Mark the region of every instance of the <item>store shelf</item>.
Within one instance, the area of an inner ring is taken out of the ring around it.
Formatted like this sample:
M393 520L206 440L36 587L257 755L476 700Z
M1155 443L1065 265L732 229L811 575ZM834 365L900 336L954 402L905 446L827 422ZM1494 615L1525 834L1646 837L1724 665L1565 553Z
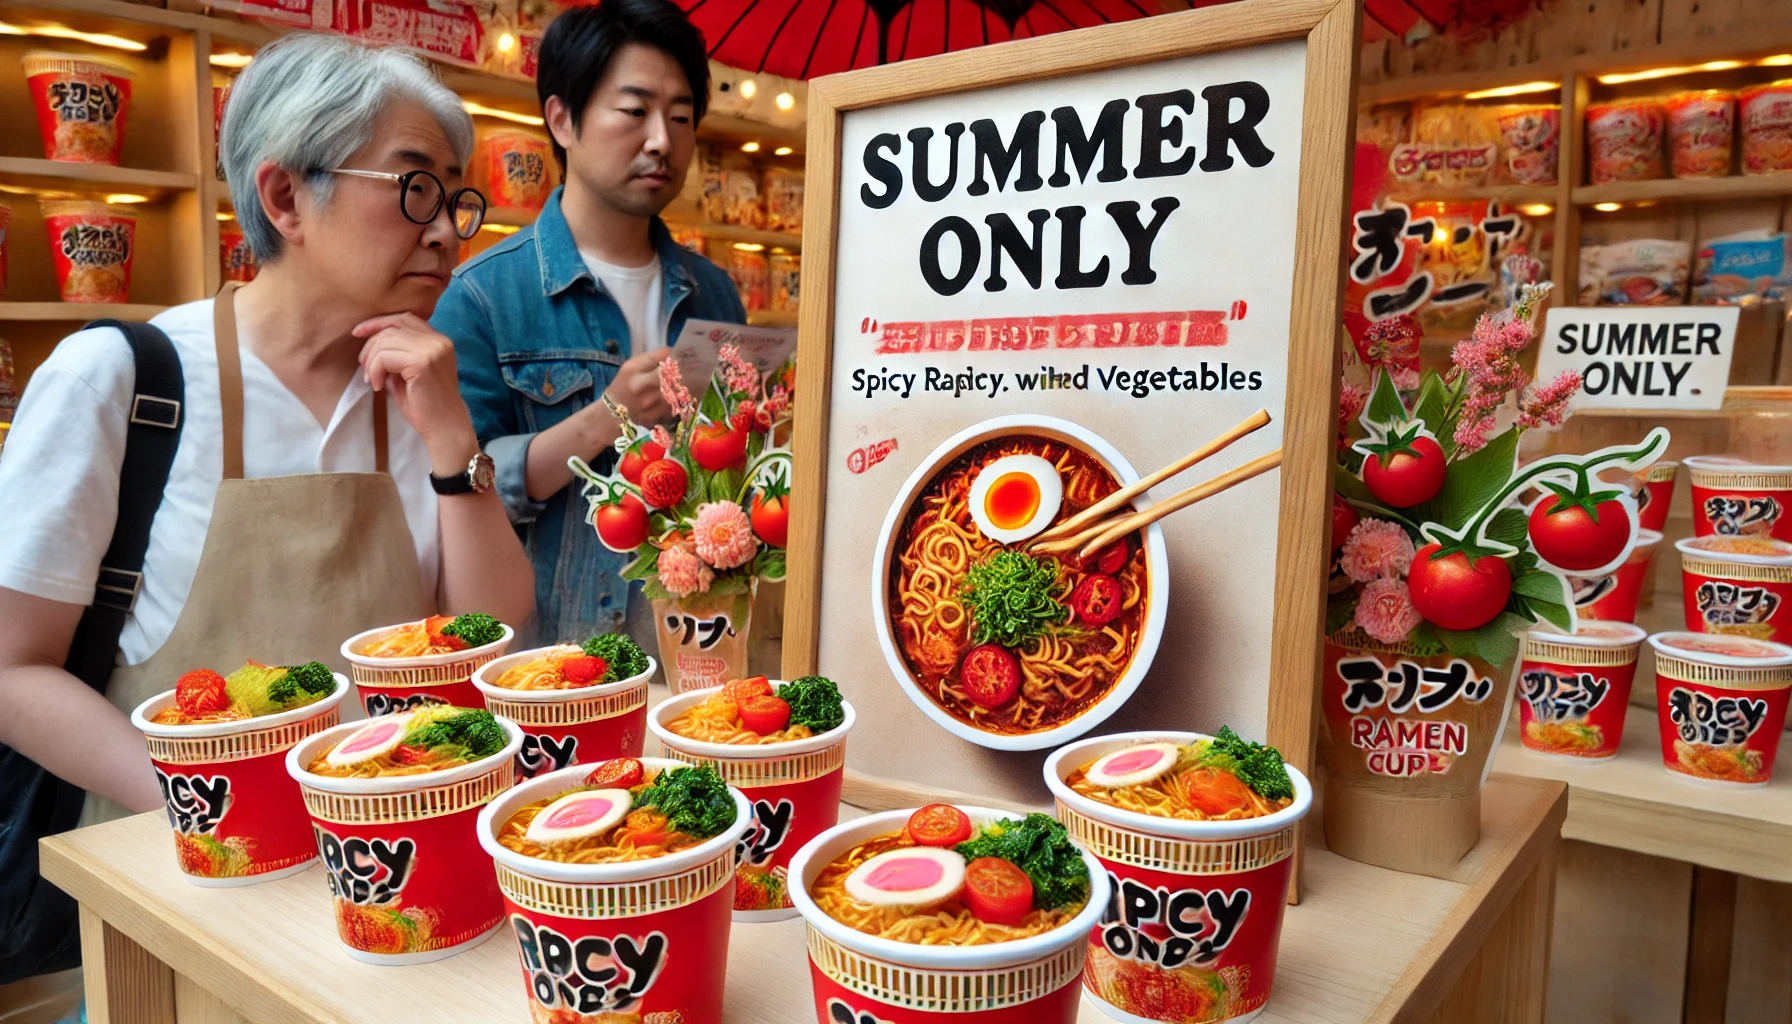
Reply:
M798 324L799 313L792 311L785 311L762 309L747 312L747 322L750 326L766 328L795 328Z
M76 303L54 302L0 302L0 321L79 322L108 318L122 320L145 321L165 310L167 306L141 303Z
M1430 184L1410 183L1391 183L1387 190L1390 197L1406 201L1498 200L1507 207L1540 203L1552 205L1558 201L1559 189L1555 186L1498 185L1471 187L1448 187Z
M724 114L711 112L705 115L699 126L699 139L739 143L758 142L762 145L756 156L769 158L774 156L775 149L788 146L793 149L792 160L800 161L805 147L805 129L801 126L777 126Z
M112 189L127 188L150 192L154 196L167 192L194 190L198 184L198 175L181 172L160 171L108 165L21 157L0 157L0 180L8 184L53 191Z
M697 227L704 235L726 241L765 245L768 249L779 248L800 251L803 242L799 234L753 229L714 222L705 218L689 200L681 198L676 200L662 212L662 217L670 223Z
M1446 74L1406 76L1360 86L1358 93L1361 104L1374 105L1423 98L1453 99L1466 93L1539 81L1560 81L1567 69L1563 61L1547 61L1522 66ZM1558 91L1537 91L1508 98L1506 102L1551 102L1560 96Z
M1739 175L1710 179L1680 179L1668 178L1575 187L1572 192L1573 203L1583 206L1608 202L1693 202L1774 197L1792 195L1792 172L1772 175Z

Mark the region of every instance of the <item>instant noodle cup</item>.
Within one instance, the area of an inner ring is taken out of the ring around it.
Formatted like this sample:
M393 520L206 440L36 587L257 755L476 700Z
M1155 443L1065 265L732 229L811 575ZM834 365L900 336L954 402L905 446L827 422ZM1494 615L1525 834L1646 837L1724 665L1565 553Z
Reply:
M1695 90L1673 94L1666 99L1669 162L1672 175L1677 178L1711 178L1727 176L1730 172L1733 149L1735 94L1724 90Z
M1610 759L1618 750L1639 652L1647 632L1633 624L1582 619L1572 635L1532 630L1524 636L1517 688L1523 747L1535 753L1586 761Z
M553 170L556 166L549 141L541 135L521 130L503 130L479 135L475 160L479 163L482 182L486 185L490 209L531 216L540 212L555 185Z
M495 681L512 668L537 659L552 648L541 648L493 659L477 669L471 680L489 710L518 724L525 736L517 758L517 777L525 780L579 764L593 764L619 757L640 757L647 729L648 684L658 665L650 655L646 672L610 683L565 689L517 690L497 686Z
M1291 766L1287 770L1295 792L1292 804L1268 815L1230 820L1188 820L1151 815L1107 804L1076 792L1065 780L1107 753L1159 741L1181 745L1213 738L1193 732L1143 731L1090 738L1058 749L1046 760L1045 779L1055 798L1058 816L1072 835L1099 863L1117 897L1087 932L1088 964L1083 978L1088 1000L1105 1014L1120 1021L1243 1021L1257 1017L1271 995L1297 836L1296 824L1311 808L1313 791L1306 777Z
M287 751L285 770L298 782L324 868L339 936L351 958L368 963L395 966L432 962L464 952L495 934L505 915L497 881L481 848L475 826L482 808L514 786L514 758L524 738L516 724L497 718L509 741L499 753L451 768L417 774L338 778L315 775L306 768L320 755L369 723L357 720L310 736Z
M144 733L171 827L179 866L189 882L202 887L232 887L279 879L306 869L317 853L299 785L285 768L286 751L307 738L336 726L349 684L345 677L335 673L335 691L316 701L288 711L227 722L192 724L157 724L151 719L177 701L174 689L149 698L132 712L132 724Z
M1666 769L1685 778L1724 785L1765 785L1769 782L1787 713L1788 694L1792 691L1792 646L1745 637L1683 632L1653 634L1647 639L1654 650L1661 743Z
M1783 642L1792 637L1792 543L1768 537L1715 535L1682 539L1675 544L1681 555L1686 627L1687 631L1739 635Z
M1637 540L1625 562L1612 572L1597 577L1575 576L1568 577L1575 604L1582 616L1608 622L1633 623L1645 588L1650 579L1653 560L1663 538L1659 531L1639 528Z
M123 132L131 96L132 70L114 63L73 54L33 51L23 57L25 75L36 111L47 158L54 160L117 165L120 161Z
M496 839L502 827L519 808L581 786L589 768L577 766L524 782L492 802L479 816L477 838L495 865L508 930L516 943L533 1021L657 1020L688 1022L721 1021L728 954L736 846L752 825L750 804L738 790L730 790L737 812L731 827L696 846L655 858L613 863L567 863L534 858L505 847ZM647 757L644 768L663 771L683 767L684 763Z
M373 629L353 636L344 642L339 651L348 662L368 717L413 709L425 703L440 702L459 707L485 708L483 693L472 683L472 676L487 663L504 655L515 634L510 625L504 625L502 639L480 647L444 653L402 657L378 657L365 652L393 631L417 625L405 623Z
M737 787L751 804L756 823L745 839L735 885L734 919L747 922L777 921L798 916L787 883L792 856L811 839L837 824L843 783L846 739L857 718L850 702L842 702L845 719L838 727L810 738L760 744L732 744L695 740L674 732L667 723L721 691L719 687L678 694L654 707L647 723L669 757L688 764L711 764L731 786Z
M1765 174L1792 170L1792 78L1743 89L1739 94L1738 110L1741 127L1741 166L1744 174Z
M1695 456L1684 460L1690 475L1695 535L1770 536L1780 540L1792 541L1792 466L1760 465L1729 457Z
M1535 186L1551 186L1557 183L1558 174L1561 110L1556 104L1514 106L1502 109L1496 121L1500 139L1501 152L1508 176L1513 183Z
M866 934L833 919L816 901L808 889L825 867L866 840L904 830L914 808L868 815L833 827L806 843L789 864L793 899L805 922L816 1017L819 1024L877 1021L881 1024L1071 1024L1078 1019L1078 997L1091 934L1112 897L1107 873L1090 851L1081 851L1090 874L1090 894L1086 905L1066 923L1028 938L974 945L918 944ZM958 805L976 827L1025 815L987 808Z
M247 282L253 280L260 268L243 232L232 222L231 226L220 225L219 233L221 278L225 281Z
M40 202L61 298L66 302L98 302L123 303L128 301L136 221L136 216L106 204L92 201L46 201Z
M1671 508L1675 477L1680 464L1675 461L1659 461L1637 474L1638 487L1634 496L1637 506L1637 519L1639 528L1660 532L1664 529Z
M1666 118L1665 108L1658 98L1642 98L1590 105L1586 112L1586 128L1590 182L1595 185L1619 181L1652 179L1664 176L1663 134Z

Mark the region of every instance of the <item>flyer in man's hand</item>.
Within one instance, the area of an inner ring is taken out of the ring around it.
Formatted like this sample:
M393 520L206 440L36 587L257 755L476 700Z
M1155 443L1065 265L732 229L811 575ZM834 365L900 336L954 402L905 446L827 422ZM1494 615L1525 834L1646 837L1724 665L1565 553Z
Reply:
M673 348L673 358L678 362L684 381L708 381L715 370L720 346L731 343L764 374L770 373L788 360L795 351L797 332L794 328L763 328L708 320L692 319L686 322Z

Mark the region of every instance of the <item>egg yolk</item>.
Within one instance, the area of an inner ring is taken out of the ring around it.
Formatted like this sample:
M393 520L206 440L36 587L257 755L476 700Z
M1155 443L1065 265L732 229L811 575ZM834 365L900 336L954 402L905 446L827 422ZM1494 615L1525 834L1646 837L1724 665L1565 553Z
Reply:
M992 525L997 529L1010 530L1021 528L1030 521L1040 506L1041 494L1038 482L1032 475L1022 472L1005 473L992 483L985 497L985 510Z

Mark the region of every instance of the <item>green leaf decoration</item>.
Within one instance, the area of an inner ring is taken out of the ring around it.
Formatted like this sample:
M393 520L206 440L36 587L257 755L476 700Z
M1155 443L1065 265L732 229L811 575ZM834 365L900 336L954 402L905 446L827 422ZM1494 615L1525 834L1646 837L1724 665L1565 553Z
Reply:
M1421 521L1434 521L1452 529L1460 529L1469 522L1477 511L1496 496L1511 478L1514 470L1519 431L1515 426L1495 437L1482 449L1450 465L1442 490L1432 501L1411 511L1412 517Z
M1521 550L1509 560L1509 569L1514 579L1536 569L1539 563L1537 556L1528 550Z
M712 381L711 386L706 390L700 403L699 413L701 417L715 423L724 422L728 413L725 398L721 395L719 385Z
M1551 573L1533 569L1515 577L1513 583L1513 593L1538 601L1561 604L1565 596L1565 589L1560 578Z
M1354 473L1342 466L1335 466L1333 483L1334 491L1346 498L1371 503L1376 500L1363 481Z
M1328 602L1325 625L1325 635L1330 636L1352 623L1359 598L1353 588L1335 596Z
M1526 598L1531 611L1540 619L1548 622L1565 631L1571 631L1573 627L1573 618L1568 606L1535 598Z
M1440 443L1445 434L1444 427L1444 416L1447 403L1447 397L1441 380L1436 374L1428 373L1424 378L1414 406L1414 415L1434 435L1440 437Z
M1448 630L1433 626L1433 630L1437 638L1451 655L1462 657L1474 656L1478 648L1476 631L1468 631Z
M755 559L755 574L769 580L783 580L786 575L786 554L784 550L763 545Z
M1385 428L1409 419L1410 416L1389 374L1384 370L1378 370L1375 387L1368 403L1366 413L1368 421Z
M1528 530L1528 518L1520 509L1506 508L1494 514L1484 534L1488 539L1504 543L1520 549L1525 546Z
M1534 624L1510 612L1503 612L1492 621L1474 631L1478 651L1482 659L1495 666L1505 664L1516 655L1518 650L1518 640L1514 632L1528 629Z
M1446 649L1435 627L1428 622L1421 622L1409 635L1408 641L1413 647L1416 656L1429 657L1445 653Z

